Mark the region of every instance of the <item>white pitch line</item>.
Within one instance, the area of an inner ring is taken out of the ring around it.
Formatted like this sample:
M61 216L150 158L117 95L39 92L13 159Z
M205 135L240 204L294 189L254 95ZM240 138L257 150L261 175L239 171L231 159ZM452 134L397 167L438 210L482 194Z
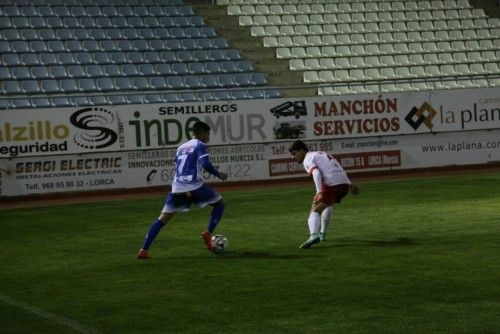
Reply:
M41 317L56 323L70 328L80 333L85 334L96 334L100 333L97 330L79 323L71 319L49 312L38 307L29 305L25 303L11 298L0 293L0 301L23 310Z

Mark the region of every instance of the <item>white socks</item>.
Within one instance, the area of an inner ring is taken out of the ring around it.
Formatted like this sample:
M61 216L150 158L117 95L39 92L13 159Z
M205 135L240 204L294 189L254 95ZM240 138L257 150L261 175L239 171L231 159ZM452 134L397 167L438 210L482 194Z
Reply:
M316 212L311 212L308 219L308 224L311 236L312 234L316 234L319 232L320 224L320 214Z
M308 224L310 232L310 234L316 234L320 232L323 234L326 234L329 225L331 221L332 214L332 210L331 206L323 210L323 211L320 217L320 214L316 212L311 212L308 219Z
M320 232L323 234L325 234L331 221L332 213L332 207L330 206L323 210L323 211L321 215L321 223Z

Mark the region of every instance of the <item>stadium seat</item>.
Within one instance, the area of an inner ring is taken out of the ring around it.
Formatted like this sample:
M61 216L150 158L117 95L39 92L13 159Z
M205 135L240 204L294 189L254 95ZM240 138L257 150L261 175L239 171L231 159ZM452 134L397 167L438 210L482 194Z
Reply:
M427 82L423 81L414 81L416 82L412 82L412 89L418 91L425 91L433 89L433 86L428 84Z
M98 89L96 85L96 83L94 79L89 79L83 78L85 79L79 79L77 80L77 84L79 88L79 91L88 92L97 91Z
M33 66L41 64L37 54L31 53L26 53L21 55L21 63L24 65L29 66Z
M425 72L428 77L439 77L442 75L440 69L438 65L429 65L425 66Z
M59 84L57 80L49 79L45 79L47 80L41 80L40 83L41 90L46 93L52 94L50 93L56 93L60 92L60 89Z
M218 80L217 75L213 74L209 74L201 77L201 83L203 87L212 88L214 88L221 87L221 83Z
M30 99L24 98L14 98L16 99L11 99L10 101L12 108L16 109L31 108L32 108L32 105Z
M204 63L204 66L207 73L218 73L222 72L221 63L219 62L201 62Z
M74 78L79 78L84 77L88 74L86 74L84 66L78 65L72 65L67 67L67 76Z
M139 90L147 90L151 88L148 79L145 77L132 77L131 79L133 88Z
M378 81L383 79L378 68L368 68L364 70L365 72L365 77L370 80L376 80Z
M96 85L98 90L103 91L111 91L116 89L115 85L112 79L108 77L103 77L105 78L98 78L96 81Z
M230 73L239 72L239 70L236 61L228 60L227 61L223 61L219 64L221 64L221 70L226 73Z
M187 88L184 83L184 82L180 76L170 76L166 78L166 84L168 88L176 89L180 89Z
M196 93L190 92L181 92L179 95L180 100L186 102L190 102L197 101L201 100L197 97Z
M390 82L392 83L382 83L381 86L381 92L385 93L389 92L398 92L402 90L395 85L397 84Z
M236 86L249 86L253 85L252 81L251 80L251 76L247 73L236 73L238 74L234 74L234 81Z
M163 101L162 96L159 94L146 94L144 97L144 101L147 103L162 103Z
M471 74L468 64L456 64L455 66L454 64L454 69L455 73L456 73L463 76L465 75L466 76Z
M322 82L322 81L319 77L319 72L317 71L304 71L303 74L303 81L306 83L313 83Z
M192 74L201 74L206 73L206 69L205 68L204 63L200 62L190 62L192 63L188 63L188 72Z
M399 66L406 66L410 65L410 61L407 54L401 54L399 55L395 55L394 58L395 64Z
M50 104L55 107L67 107L72 105L68 97L54 97L49 99L50 103Z
M235 87L236 85L232 74L219 74L218 76L218 80L222 87Z
M249 98L252 99L262 99L266 98L265 92L262 90L249 90L248 93Z
M222 90L220 91L215 91L214 94L214 99L216 100L223 101L232 100L233 98L232 94L228 91L226 90Z
M60 79L59 85L62 92L69 93L77 92L80 90L76 80L72 79L62 79L61 81Z
M31 101L31 105L36 108L46 108L51 107L53 106L49 98L43 97L39 97L41 98L32 98Z
M254 85L258 86L262 86L267 84L267 81L263 73L252 73L251 76L251 83Z
M186 88L191 89L198 89L203 87L202 82L201 84L200 78L196 75L187 75L183 77L184 85Z
M142 95L132 94L134 95L126 95L125 98L127 103L130 104L143 104L144 102L144 95L140 94Z
M89 98L90 97L84 96L75 96L69 98L72 105L77 106L86 106L91 105Z
M158 77L150 77L149 79L151 88L156 89L163 89L167 88L167 83L164 77L160 76L156 76Z
M119 65L113 64L105 64L102 68L105 75L109 77L118 76L124 75L123 74Z
M384 67L380 69L380 76L386 80L390 80L398 78L393 67Z
M350 71L342 69L338 69L333 72L333 77L331 78L326 78L329 79L324 81L335 81L346 82L350 81L349 72ZM325 71L329 74L328 72L332 73L330 72L332 71ZM320 73L321 74L323 71L320 72Z
M130 78L126 77L119 77L115 79L115 85L118 90L123 91L130 90L134 89L134 86L133 86L131 81Z
M368 65L366 66L375 67L379 67L381 66L380 59L378 56L369 56L365 57L365 63Z
M304 60L300 58L296 58L298 59L291 59L289 63L289 67L291 70L295 70L304 71L306 68L304 64Z
M352 69L349 71L349 75L352 81L364 81L367 79L364 74L364 71L361 69Z
M497 62L490 62L484 64L485 72L491 74L500 74L499 63Z
M20 53L29 52L30 50L30 45L25 41L12 41L11 44L12 51L16 53Z
M169 103L173 103L181 101L180 100L180 98L178 94L176 93L163 93L165 94L161 94L161 97L162 101Z
M324 69L324 67L320 65L320 60L329 60L327 59L334 60L330 58L308 58L303 60L304 65L306 70L317 70ZM293 58L291 61L294 60Z
M486 74L486 71L483 63L471 63L469 67L470 71L475 74L482 75Z
M20 80L25 79L31 79L32 76L29 67L17 66L19 67L15 67L11 68L12 76L7 68L3 67L0 68L0 78L3 77L6 79L10 79L11 78Z
M121 105L128 104L127 98L123 95L109 95L108 98L109 102L114 105Z
M41 90L39 84L37 80L24 80L22 81L21 82L21 88L22 92L29 95L32 94L36 94L41 92Z

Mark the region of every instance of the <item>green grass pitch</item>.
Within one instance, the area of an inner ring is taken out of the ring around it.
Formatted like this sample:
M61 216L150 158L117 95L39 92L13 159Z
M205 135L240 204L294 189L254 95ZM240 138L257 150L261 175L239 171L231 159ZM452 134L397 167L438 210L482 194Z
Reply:
M221 255L210 254L203 247L199 235L206 225L209 209L197 209L177 215L161 232L151 248L152 261L138 261L135 255L152 220L158 215L163 203L162 197L144 199L8 210L0 211L0 333L293 333L500 333L500 173L490 172L480 174L361 182L361 196L349 196L334 211L328 240L306 250L297 248L308 236L307 217L314 184L224 192L227 210L216 232L228 236L231 250Z

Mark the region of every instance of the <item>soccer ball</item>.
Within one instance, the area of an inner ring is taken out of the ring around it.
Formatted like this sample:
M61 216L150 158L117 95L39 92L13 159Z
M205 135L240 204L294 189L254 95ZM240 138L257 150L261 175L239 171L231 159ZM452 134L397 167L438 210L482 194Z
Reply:
M226 251L228 247L228 240L225 236L218 234L214 235L213 235L211 239L213 248L216 253L222 253Z

